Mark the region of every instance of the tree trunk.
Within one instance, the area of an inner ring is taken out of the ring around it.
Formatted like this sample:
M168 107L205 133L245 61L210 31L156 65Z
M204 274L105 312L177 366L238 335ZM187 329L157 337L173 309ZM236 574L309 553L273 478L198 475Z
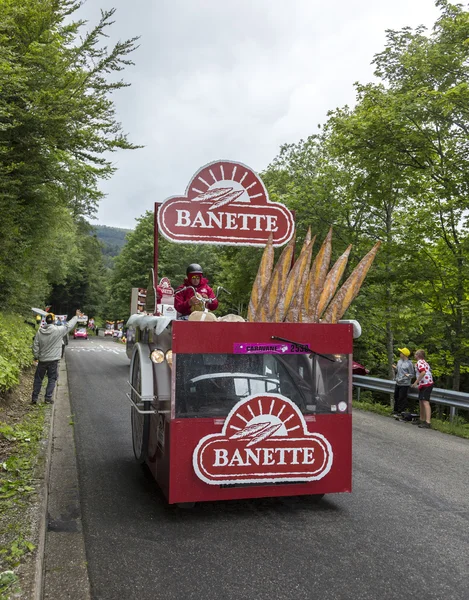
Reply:
M388 373L389 379L394 379L394 372L392 366L394 359L394 351L393 347L394 341L393 335L392 318L394 305L391 282L391 258L389 252L389 248L391 248L392 238L392 208L388 204L386 219L386 236L387 242L386 263L386 288L385 292L386 314L386 344L388 364ZM394 410L394 396L393 393L390 397L390 405Z
M453 384L452 389L459 392L463 347L463 315L462 306L465 299L464 259L462 253L461 245L458 238L456 236L456 242L457 252L456 261L458 272L457 276L458 280L456 295L457 301L455 312L455 321L454 326L455 328L454 351Z

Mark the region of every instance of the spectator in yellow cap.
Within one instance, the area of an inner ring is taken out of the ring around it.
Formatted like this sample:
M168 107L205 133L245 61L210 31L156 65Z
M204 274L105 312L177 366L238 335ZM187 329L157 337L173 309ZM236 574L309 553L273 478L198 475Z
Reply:
M398 348L400 355L397 365L393 364L395 384L394 395L394 417L400 417L407 408L408 404L408 394L414 374L414 368L412 362L409 360L410 352L408 348L404 347L405 348Z

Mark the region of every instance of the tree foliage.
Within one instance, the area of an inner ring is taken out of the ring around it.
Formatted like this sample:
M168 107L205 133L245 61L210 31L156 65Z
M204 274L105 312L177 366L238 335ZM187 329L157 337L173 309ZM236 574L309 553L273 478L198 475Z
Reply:
M122 251L116 259L109 290L109 301L106 314L113 318L127 318L130 312L131 287L147 287L150 271L153 267L154 247L154 213L148 210L142 217L138 218L136 228L126 236L127 241ZM219 256L219 248L205 245L197 246L186 244L174 244L159 236L159 254L158 277L169 277L174 287L181 285L186 275L186 269L189 264L197 262L203 266L205 276L213 282L219 282L220 273Z
M383 241L382 249L363 291L349 311L364 323L365 335L356 345L357 352L371 367L380 365L381 374L388 374L398 345L424 346L430 352L436 376L448 375L443 383L459 389L461 374L469 371L467 356L467 311L469 287L468 254L469 162L469 13L460 6L439 0L441 15L430 34L423 28L388 31L386 48L374 58L378 83L357 84L357 102L354 108L345 107L331 111L322 132L294 145L285 146L268 170L265 179L272 194L296 210L300 228L312 223L313 229L322 232L332 224L340 244L352 242L359 253L376 238Z
M18 384L21 371L32 364L32 344L35 334L34 323L27 324L17 315L0 313L0 394Z
M422 27L387 32L386 47L374 57L376 83L356 83L356 105L331 110L326 123L313 135L295 144L286 144L262 175L272 199L286 203L296 214L299 247L309 225L317 236L316 250L332 224L335 260L351 242L350 270L378 239L383 246L362 290L346 315L362 322L363 336L355 343L355 357L379 376L388 376L398 347L425 347L440 385L469 388L467 313L469 302L468 231L469 187L469 12L458 4L436 0L441 13L431 32ZM148 212L139 219L111 270L103 265L101 244L84 220L93 215L101 196L97 186L99 179L110 177L114 169L108 154L116 150L136 148L125 137L115 115L110 94L127 84L114 76L132 63L128 57L136 45L136 37L108 48L104 42L115 11L103 12L98 24L85 32L86 24L72 18L81 2L73 0L0 0L0 263L0 308L23 308L49 300L66 313L79 305L90 314L104 313L106 318L124 318L129 315L131 287L146 287L153 262L153 214ZM262 250L172 244L159 237L159 276L168 276L175 286L184 280L186 264L200 262L213 285L224 285L232 294L223 298L220 311L245 313Z
M135 147L128 141L116 119L111 93L127 84L111 76L131 64L129 55L135 47L136 38L117 43L112 49L103 44L107 29L111 26L114 10L104 11L98 24L84 33L85 23L72 17L82 2L71 0L0 0L0 215L0 307L22 308L45 300L51 283L64 282L76 265L76 247L82 247L80 219L93 214L101 195L97 187L98 179L110 177L115 170L106 153Z

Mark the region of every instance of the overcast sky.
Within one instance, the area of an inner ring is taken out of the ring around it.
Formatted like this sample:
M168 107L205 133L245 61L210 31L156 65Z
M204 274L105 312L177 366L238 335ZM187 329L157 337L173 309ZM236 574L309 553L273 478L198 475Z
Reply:
M108 195L101 202L95 223L133 229L137 217L170 195L183 194L192 175L203 165L220 158L240 161L259 171L264 170L278 153L281 143L295 142L317 131L317 124L325 122L327 110L355 102L354 82L366 83L372 79L371 59L385 47L385 30L424 24L431 28L439 13L431 0L89 0L75 15L89 21L89 27L98 21L101 9L117 8L109 42L141 35L140 46L132 55L135 65L124 72L123 77L132 86L115 93L117 116L130 140L146 147L132 151L120 151L111 157L118 169L112 179L101 183L101 189Z

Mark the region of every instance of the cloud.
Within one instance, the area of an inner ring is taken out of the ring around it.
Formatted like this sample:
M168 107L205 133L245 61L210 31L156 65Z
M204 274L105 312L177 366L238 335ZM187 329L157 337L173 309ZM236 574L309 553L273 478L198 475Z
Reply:
M317 0L241 0L230 2L218 0L89 0L76 15L95 23L99 17L99 9L117 8L110 42L141 35L140 46L133 56L136 66L125 71L124 78L133 85L115 94L117 115L132 142L145 145L145 149L118 153L111 157L119 169L113 178L100 186L107 196L100 204L98 222L112 226L133 227L137 218L167 196L183 193L190 178L203 164L220 158L240 160L260 172L275 157L282 143L294 142L315 132L318 124L325 122L327 110L355 102L354 81L366 82L372 79L371 59L385 44L385 30L425 24L430 28L439 14L432 0L395 0L389 3L370 0L338 0L328 3Z

